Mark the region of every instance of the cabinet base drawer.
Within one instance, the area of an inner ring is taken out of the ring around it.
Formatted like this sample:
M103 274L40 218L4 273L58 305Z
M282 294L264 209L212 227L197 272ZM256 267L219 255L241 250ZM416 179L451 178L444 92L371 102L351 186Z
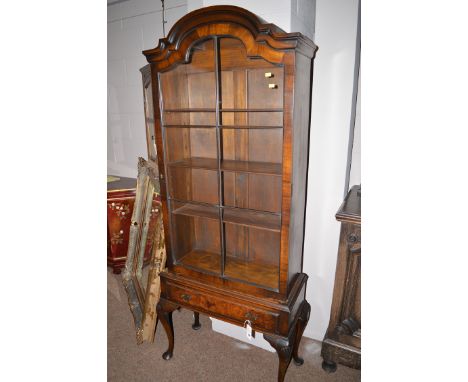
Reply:
M263 332L277 333L279 328L279 313L271 311L267 311L253 305L248 305L244 302L240 302L235 301L231 298L228 299L224 296L213 293L208 293L204 290L198 290L194 288L190 288L165 281L164 290L160 298L165 298L186 307L191 310L199 311L208 315L242 326L244 325L246 321L250 321L253 329Z

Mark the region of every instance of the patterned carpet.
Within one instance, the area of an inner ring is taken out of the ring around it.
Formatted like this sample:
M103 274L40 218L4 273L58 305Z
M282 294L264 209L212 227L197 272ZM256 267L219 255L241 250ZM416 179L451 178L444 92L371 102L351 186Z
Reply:
M211 320L206 316L199 316L202 328L196 332L191 328L192 320L192 312L186 310L174 311L173 316L175 335L174 358L165 362L161 357L167 346L167 340L162 326L158 325L154 344L145 343L141 345L136 344L133 319L127 303L127 298L123 288L121 276L112 274L108 269L108 381L114 382L121 381L176 382L180 381L201 382L227 382L268 381L275 382L277 378L278 359L276 354L252 346L215 332L211 331ZM320 343L303 337L299 354L306 360L300 368L291 363L284 382L300 381L347 382L360 381L360 371L339 365L336 373L328 374L321 369Z

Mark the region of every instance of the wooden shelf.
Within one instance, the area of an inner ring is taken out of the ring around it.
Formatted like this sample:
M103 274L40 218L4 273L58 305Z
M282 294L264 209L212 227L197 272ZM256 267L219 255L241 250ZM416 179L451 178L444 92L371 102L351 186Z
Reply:
M249 227L262 229L275 232L280 232L281 228L281 215L277 214L252 210L224 206L220 208L224 209L223 218L223 222L233 224ZM215 220L219 220L219 211L217 206L206 205L180 201L176 201L174 202L181 206L173 210L171 214L195 217L201 217Z
M232 257L227 254L225 264L225 275L226 277L267 287L274 290L278 288L279 274L279 267L267 264L257 263L245 261Z
M183 265L188 266L205 271L220 274L221 272L221 253L206 252L208 251L194 249L182 257L180 261Z
M222 160L221 163L221 171L247 173L278 176L282 176L282 164L278 163L257 162L226 160ZM198 168L212 170L218 170L218 160L213 158L200 158L194 157L168 163L168 165L172 167L177 167Z
M188 158L168 163L169 166L174 167L180 167L197 168L213 170L218 170L218 160L211 158L201 158L195 157L193 158Z
M263 229L275 232L280 232L281 228L281 216L277 214L259 212L245 209L224 207L223 222L226 223L230 223L250 227Z
M219 210L217 207L213 207L188 203L187 203L179 207L171 212L176 215L181 215L193 217L201 217L215 220L219 220Z
M256 162L244 161L226 160L221 161L221 169L224 171L237 172L252 173L257 174L272 175L281 176L282 172L282 164L278 163Z
M275 266L244 261L238 259L227 255L225 265L225 277L252 283L274 289L278 289L279 267ZM180 263L185 266L187 266L204 271L217 274L221 274L221 254L195 249L189 252L181 258Z

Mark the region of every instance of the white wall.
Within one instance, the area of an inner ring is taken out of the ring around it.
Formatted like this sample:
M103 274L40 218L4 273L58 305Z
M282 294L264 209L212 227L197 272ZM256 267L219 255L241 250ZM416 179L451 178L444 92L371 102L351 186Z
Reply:
M307 291L307 298L312 307L309 324L304 334L309 337L322 340L328 324L332 297L340 227L334 216L342 201L345 182L349 132L352 104L358 11L358 0L317 0L316 7L315 41L319 48L315 59L311 127L305 242L304 251L304 270L309 276Z
M226 1L206 0L200 1L200 0L192 2L189 0L189 6L190 10L197 9L190 6L205 7L215 5L229 5L238 6L246 9L259 16L268 22L275 24L286 31L290 31L291 19L291 0L234 0ZM199 4L203 2L203 6Z
M259 16L269 23L273 23L288 32L293 30L304 34L313 39L314 39L314 32L315 22L314 13L316 0L234 0L228 1L206 0L188 0L188 12L207 6L218 5L229 5L238 6L246 9Z
M299 32L307 36L313 40L315 40L315 18L316 0L291 0L291 16L290 29L287 31L294 32Z
M157 46L159 39L163 37L162 28L161 1L155 0L130 0L117 3L108 0L108 126L107 131L108 173L124 176L137 177L137 156L147 157L144 117L142 82L139 69L148 63L142 54L142 50L153 48ZM175 22L181 17L187 13L187 0L165 0L166 14L166 34Z
M354 130L354 136L352 154L352 159L350 173L350 179L349 184L351 188L351 186L361 184L361 102L360 79L360 75L359 77L357 95L356 110Z

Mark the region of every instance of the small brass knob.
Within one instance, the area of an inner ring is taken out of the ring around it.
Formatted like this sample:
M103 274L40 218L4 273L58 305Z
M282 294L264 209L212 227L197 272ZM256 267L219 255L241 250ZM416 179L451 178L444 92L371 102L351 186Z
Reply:
M270 89L276 89L277 87L277 85L275 84L270 83L268 86Z
M272 78L273 76L274 75L270 72L267 72L263 75L265 75L265 78Z

